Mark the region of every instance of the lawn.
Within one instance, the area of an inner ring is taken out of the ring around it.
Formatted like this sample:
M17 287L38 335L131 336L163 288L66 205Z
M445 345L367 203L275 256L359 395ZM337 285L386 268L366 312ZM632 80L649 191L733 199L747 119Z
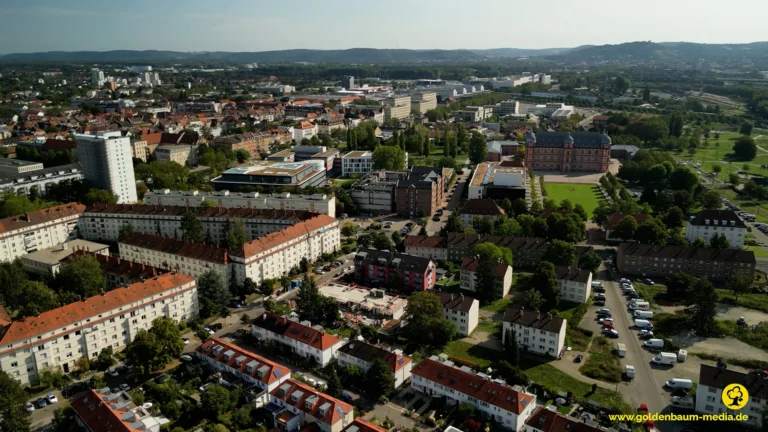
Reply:
M485 317L480 317L478 325L476 330L483 331L493 335L500 335L501 333L502 322L499 320L493 320L489 318Z
M747 246L746 250L754 252L755 257L759 258L763 258L768 257L768 250L766 250L766 248L758 246Z
M442 147L439 147L436 152L434 148L430 156L426 157L418 155L409 152L408 158L409 165L418 166L436 166L438 161L444 156L443 154ZM465 154L458 154L455 160L458 164L463 164L469 157Z
M614 352L614 343L610 340L604 337L597 337L590 347L588 359L579 369L582 374L588 377L599 380L612 383L616 383L621 380L622 370L618 357Z
M512 300L508 298L502 298L504 299L497 300L481 308L483 310L495 313L499 313L505 311L508 307L512 305Z
M598 206L599 202L603 200L601 193L596 185L559 183L546 183L545 186L547 194L547 198L553 200L559 204L562 200L566 199L570 200L573 204L579 203L583 206L590 218L594 209Z
M649 285L638 282L634 284L635 286L637 294L643 299L653 305L657 302L657 297L663 296L667 291L666 285L661 284Z
M754 293L740 294L737 300L731 291L718 289L716 292L718 296L718 301L724 303L741 306L745 308L759 310L768 313L768 294Z

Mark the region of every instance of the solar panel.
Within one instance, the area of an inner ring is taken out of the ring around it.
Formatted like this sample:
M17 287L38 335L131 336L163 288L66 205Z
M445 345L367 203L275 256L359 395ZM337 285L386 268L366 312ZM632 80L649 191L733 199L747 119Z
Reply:
M525 409L526 406L527 408L528 403L527 399L523 398L522 400L521 398L521 403Z
M399 358L397 361L397 362L399 365L403 365L405 363L404 358Z
M277 368L276 368L273 373L275 377L280 378L282 374L282 370Z

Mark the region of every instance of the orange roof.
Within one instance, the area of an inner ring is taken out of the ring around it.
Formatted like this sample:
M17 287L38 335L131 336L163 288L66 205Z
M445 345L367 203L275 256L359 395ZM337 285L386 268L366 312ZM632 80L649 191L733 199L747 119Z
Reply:
M245 243L239 251L232 253L242 253L242 257L250 257L278 246L284 243L302 236L306 235L310 232L317 230L337 222L338 220L327 215L321 214L304 221L299 222L282 230L270 233L264 236Z
M143 134L141 137L142 140L147 142L148 145L156 144L160 144L161 140L163 133L157 132L159 133L155 133Z
M95 432L132 432L140 430L131 427L131 423L122 419L121 416L129 411L128 406L123 406L118 409L118 403L130 401L122 396L120 396L114 400L109 399L109 390L102 394L102 390L92 389L86 393L77 397L71 404L73 409L77 415L87 426L90 431Z
M232 368L243 374L256 378L263 383L267 385L279 380L282 377L290 376L290 369L266 359L258 355L243 349L236 345L224 341L214 337L207 340L195 350L200 354L213 359ZM221 346L222 348L217 356L212 349L217 346ZM226 354L230 355L228 360L224 359Z
M136 262L118 257L114 257L87 251L82 249L76 251L61 262L65 264L71 260L78 256L88 255L96 259L100 266L102 272L108 275L113 275L123 279L127 279L133 281L138 281L143 278L150 279L160 274L168 273L168 270Z
M118 243L129 245L175 255L221 264L226 264L228 260L227 255L227 250L198 243L184 241L145 233L136 232L118 241Z
M350 412L354 412L352 406L317 390L307 385L293 379L288 379L279 387L270 392L272 396L282 400L287 404L313 416L320 421L330 425L334 425ZM311 409L307 407L307 400L314 396L318 399L311 404ZM294 402L292 396L297 390L302 395ZM321 407L324 407L324 414L320 416L319 411Z
M313 127L312 123L311 123L307 121L301 121L299 125L299 128L302 129L308 129Z
M11 323L11 319L5 308L1 305L0 306L0 327L7 325Z
M346 432L352 427L356 427L358 432L388 432L387 430L373 423L366 421L361 417L357 417L351 424L341 431Z
M16 216L9 217L4 219L0 219L0 233L23 229L65 217L80 214L85 210L85 205L73 202L67 204L46 208Z
M135 283L123 288L119 288L73 303L43 313L37 316L29 317L12 322L7 331L0 340L0 345L5 345L47 333L63 327L72 325L118 308L123 305L130 309L130 304L161 293L184 284L192 282L194 285L194 278L185 274L173 273L167 273L146 281Z
M335 336L277 315L270 312L265 312L253 320L252 324L257 327L262 328L276 334L293 339L297 341L323 351L341 342L341 340Z
M460 268L463 271L471 272L475 272L477 266L479 261L475 256L470 258L465 258L462 262ZM503 278L506 274L507 270L512 266L502 263L497 263L497 275Z

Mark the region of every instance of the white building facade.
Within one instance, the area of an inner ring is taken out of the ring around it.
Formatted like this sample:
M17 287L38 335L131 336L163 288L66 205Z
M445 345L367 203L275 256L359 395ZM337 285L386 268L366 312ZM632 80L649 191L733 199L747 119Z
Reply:
M697 238L701 238L709 244L712 238L716 235L724 235L729 243L729 248L740 249L744 246L744 242L747 232L747 226L738 216L735 212L728 210L704 210L691 217L686 223L685 237L690 242L694 242Z
M412 362L410 358L403 356L401 351L392 352L380 347L365 342L360 340L354 340L343 346L338 352L338 363L342 366L348 366L352 365L357 367L363 372L367 372L374 360L378 358L388 364L392 369L395 380L394 385L395 389L400 388L411 376Z
M129 137L122 137L120 132L102 132L95 136L82 134L75 135L75 140L77 144L76 152L79 162L82 166L84 175L95 187L108 190L118 196L118 203L134 203L138 200L132 160L132 149Z
M695 401L696 401L695 410L698 414L715 415L723 413L738 414L745 414L749 418L742 424L758 429L762 424L762 414L768 401L768 388L765 384L765 379L755 374L749 374L702 364L700 367L700 371ZM722 393L726 386L732 384L741 384L749 393L749 399L744 407L736 411L725 406Z
M0 220L0 261L11 261L28 253L52 247L77 237L78 233L78 221L86 206L76 203L71 203L63 205L47 208Z
M533 311L526 311L522 309L510 308L505 311L503 320L502 345L505 341L507 330L514 331L518 346L523 350L557 358L564 348L566 332L566 319Z
M561 299L577 303L586 303L591 297L592 272L576 268L560 267L556 267L556 274L558 281L558 287Z
M468 336L476 329L479 319L479 300L460 294L455 294L443 292L434 292L441 300L443 310L444 318L455 324L457 329L457 334L464 336Z
M159 189L145 194L144 201L146 205L159 205L197 207L209 205L227 208L277 209L282 210L301 210L324 214L336 218L335 207L335 196L321 194L305 195L292 194L287 192L275 195L267 194L261 194L257 192L245 193L231 192L227 190L214 192L196 191L172 191L168 189Z
M374 155L369 151L351 151L342 157L342 177L348 177L357 174L361 175L368 173L372 170L373 166L372 156Z
M305 358L314 360L318 365L324 367L337 358L337 351L347 342L323 331L321 326L312 327L310 321L298 322L292 318L282 317L269 312L265 312L251 322L251 334L262 342L273 341L288 346L295 355Z

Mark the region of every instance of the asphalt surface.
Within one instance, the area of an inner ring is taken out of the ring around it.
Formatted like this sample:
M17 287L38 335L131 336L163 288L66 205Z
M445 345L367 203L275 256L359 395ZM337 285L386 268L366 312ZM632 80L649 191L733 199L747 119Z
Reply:
M435 221L430 217L427 223L427 232L432 235L437 233L442 229L446 222L452 211L458 207L461 198L467 185L470 171L468 165L463 165L463 174L459 175L454 185L456 189L449 190L447 197L448 197L447 206L445 201L442 203L445 210L439 221Z

